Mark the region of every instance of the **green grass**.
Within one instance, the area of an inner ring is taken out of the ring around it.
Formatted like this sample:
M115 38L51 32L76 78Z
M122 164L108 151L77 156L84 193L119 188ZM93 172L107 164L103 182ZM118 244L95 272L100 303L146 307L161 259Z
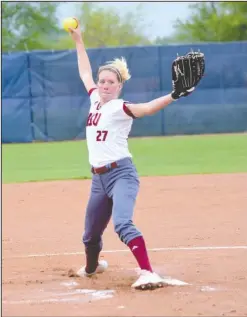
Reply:
M247 134L220 134L218 135L186 136L168 137L138 138L133 138L129 140L129 146L131 151L140 176L163 175L198 174L213 173L228 173L247 172ZM67 179L91 178L86 144L85 141L76 141L74 142L41 143L25 144L4 144L2 147L2 168L3 183Z

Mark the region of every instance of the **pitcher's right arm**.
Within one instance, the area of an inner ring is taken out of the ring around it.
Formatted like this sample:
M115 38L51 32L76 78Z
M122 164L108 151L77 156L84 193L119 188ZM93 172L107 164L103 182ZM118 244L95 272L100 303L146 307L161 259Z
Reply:
M69 28L71 36L74 41L76 45L77 55L78 66L79 72L80 77L83 82L85 87L88 92L93 88L96 88L96 85L93 79L92 70L90 62L86 51L82 36L79 21L77 29Z

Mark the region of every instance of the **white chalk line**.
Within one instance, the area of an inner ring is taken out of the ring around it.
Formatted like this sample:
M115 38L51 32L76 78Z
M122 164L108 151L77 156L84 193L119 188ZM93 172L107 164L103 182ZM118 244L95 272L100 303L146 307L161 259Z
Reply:
M151 252L173 251L203 251L224 250L247 250L247 246L243 245L244 246L205 246L181 247L175 247L153 248L149 248L148 251ZM83 255L86 253L81 251L79 252L73 252L51 253L44 253L14 256L7 257L3 257L3 260L7 259L26 258L44 257L61 256ZM117 249L115 250L102 250L101 253L119 253L130 252L130 250L126 249Z

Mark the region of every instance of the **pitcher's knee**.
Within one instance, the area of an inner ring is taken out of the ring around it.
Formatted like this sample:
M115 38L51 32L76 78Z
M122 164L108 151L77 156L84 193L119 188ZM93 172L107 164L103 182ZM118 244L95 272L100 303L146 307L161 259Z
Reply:
M126 244L134 238L141 235L140 234L140 233L135 226L131 220L128 221L116 223L114 225L114 229L115 231L118 235L121 241Z

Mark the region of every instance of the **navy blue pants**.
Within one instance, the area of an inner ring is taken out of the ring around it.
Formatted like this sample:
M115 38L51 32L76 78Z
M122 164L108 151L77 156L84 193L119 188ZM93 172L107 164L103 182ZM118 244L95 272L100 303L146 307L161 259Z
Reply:
M83 236L83 241L86 251L89 250L94 253L99 253L102 249L102 235L112 216L115 231L119 236L122 242L127 244L134 238L141 235L134 225L132 220L136 199L139 189L139 181L136 169L130 158L124 158L124 159L117 161L118 167L110 170L102 175L93 174L92 179L91 192L86 211L85 224L85 228Z

